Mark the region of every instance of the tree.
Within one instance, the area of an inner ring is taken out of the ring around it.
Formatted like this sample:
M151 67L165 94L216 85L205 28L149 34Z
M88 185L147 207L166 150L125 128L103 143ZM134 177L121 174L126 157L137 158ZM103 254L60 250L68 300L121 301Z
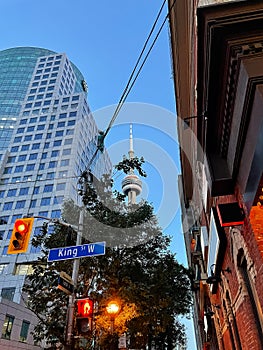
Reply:
M154 215L152 206L145 202L131 206L127 206L122 195L117 192L113 196L112 187L113 183L109 177L105 177L104 182L86 183L82 193L85 209L83 243L106 241L106 255L96 257L81 259L78 278L78 284L75 291L77 297L90 296L95 302L95 315L93 335L97 345L102 349L107 349L111 341L116 342L117 337L126 332L130 336L131 346L151 349L152 344L157 349L172 349L176 342L183 344L185 340L184 326L179 321L179 316L189 314L191 302L190 282L188 276L188 270L176 261L175 256L169 250L170 238L162 234ZM72 269L72 262L68 260L51 263L47 263L48 250L52 248L75 244L77 233L56 223L53 235L47 235L47 228L43 227L42 233L34 239L33 244L42 247L42 255L34 265L34 273L28 277L28 283L23 290L29 294L28 305L39 317L39 323L35 329L33 336L38 341L45 338L50 345L65 343L64 331L66 323L67 299L64 293L56 288L56 281L60 271L65 271L70 274ZM120 301L121 309L115 320L113 335L109 329L110 320L105 308L108 301L115 297ZM73 225L77 224L80 210L71 200L64 204L63 217Z

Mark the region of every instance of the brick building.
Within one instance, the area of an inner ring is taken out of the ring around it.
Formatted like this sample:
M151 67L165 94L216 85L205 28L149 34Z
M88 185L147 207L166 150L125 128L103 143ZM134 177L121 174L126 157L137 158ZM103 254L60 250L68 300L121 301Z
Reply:
M263 175L263 1L170 0L170 27L178 126L182 172L179 182L181 196L182 218L188 261L192 269L192 284L194 304L194 318L198 350L202 349L239 350L259 350L263 348Z

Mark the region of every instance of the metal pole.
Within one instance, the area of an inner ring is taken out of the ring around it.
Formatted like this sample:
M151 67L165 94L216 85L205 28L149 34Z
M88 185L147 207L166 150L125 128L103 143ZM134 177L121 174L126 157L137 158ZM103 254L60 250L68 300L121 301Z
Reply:
M69 296L69 302L67 319L66 336L66 342L67 344L65 348L69 350L73 348L71 347L72 341L73 330L74 318L74 310L75 296L75 292L73 292L73 294ZM82 207L80 211L79 218L78 232L77 233L76 245L80 245L82 240L83 229L84 215L84 207ZM77 283L79 267L80 260L78 259L74 259L73 264L72 279L74 284L74 288L76 287Z

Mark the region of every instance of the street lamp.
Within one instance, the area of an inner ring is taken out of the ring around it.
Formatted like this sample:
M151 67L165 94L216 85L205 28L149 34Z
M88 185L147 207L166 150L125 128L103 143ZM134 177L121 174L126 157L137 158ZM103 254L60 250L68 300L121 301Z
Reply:
M111 332L113 335L114 327L114 321L116 316L120 310L120 306L118 302L116 301L111 301L107 304L106 309L107 313L110 315L111 321Z

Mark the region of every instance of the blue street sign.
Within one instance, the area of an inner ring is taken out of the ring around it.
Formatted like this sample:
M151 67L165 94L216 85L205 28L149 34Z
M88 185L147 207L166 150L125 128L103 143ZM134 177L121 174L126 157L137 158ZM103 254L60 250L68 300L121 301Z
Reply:
M95 243L87 244L76 246L64 247L51 249L49 252L48 261L55 261L73 259L86 257L91 256L105 255L105 242L97 242Z

